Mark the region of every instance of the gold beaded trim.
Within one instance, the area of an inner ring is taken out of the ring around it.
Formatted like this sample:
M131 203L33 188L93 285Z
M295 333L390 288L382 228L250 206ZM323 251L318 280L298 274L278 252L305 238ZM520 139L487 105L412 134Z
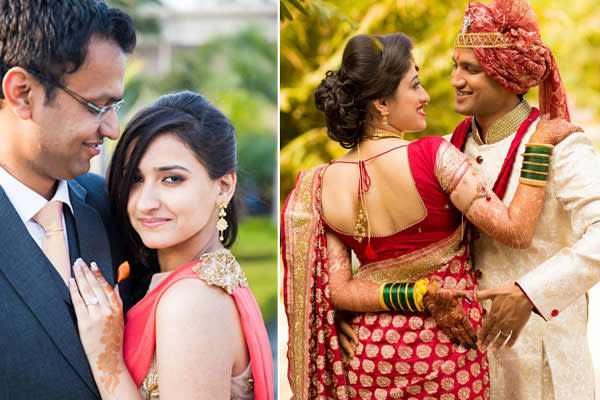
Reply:
M455 43L455 48L503 48L510 47L511 45L509 38L498 32L477 32L473 33L462 33L458 34Z
M494 144L515 133L523 122L527 119L531 112L531 105L524 99L510 111L494 121L487 131L484 138L481 138L476 122L476 118L472 118L472 129L473 137L477 144Z

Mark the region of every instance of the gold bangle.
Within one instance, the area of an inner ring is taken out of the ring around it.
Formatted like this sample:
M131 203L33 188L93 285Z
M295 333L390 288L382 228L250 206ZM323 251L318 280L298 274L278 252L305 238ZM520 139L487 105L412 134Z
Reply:
M384 295L384 291L386 284L386 283L379 285L378 295L380 306L386 311L390 311L390 308L386 305L383 297Z
M551 155L540 153L522 153L521 155L525 157L526 156L544 157L549 158L551 157Z
M421 279L415 283L414 291L413 293L416 306L419 313L424 311L423 299L424 295L428 292L426 285L430 283L428 279Z
M406 301L407 306L409 310L409 311L413 312L416 310L413 310L409 301L408 296L408 287L407 289L408 283L405 284L404 293L404 297Z
M524 169L524 166L521 170L521 172L533 173L536 174L543 175L547 175L547 172L543 172L530 170Z
M541 181L520 177L519 180L519 182L525 184L533 186L541 187L545 187L547 182L545 181Z
M523 164L535 165L540 166L544 166L549 167L549 164L547 163L540 163L529 161L523 161Z

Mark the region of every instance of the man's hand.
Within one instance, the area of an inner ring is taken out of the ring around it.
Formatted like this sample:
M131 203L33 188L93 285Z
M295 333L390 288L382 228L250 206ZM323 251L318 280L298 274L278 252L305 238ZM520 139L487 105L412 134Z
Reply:
M338 335L339 342L340 346L340 350L342 355L342 359L344 363L348 362L354 355L354 350L358 344L358 338L350 324L347 320L348 314L340 311L336 311L335 316L335 323Z
M497 350L501 348L505 345L509 348L513 346L517 340L523 328L530 317L533 307L528 298L516 284L495 287L479 291L476 298L479 302L490 299L492 300L492 305L490 313L484 318L483 325L479 332L479 345L485 350L495 338L494 349Z

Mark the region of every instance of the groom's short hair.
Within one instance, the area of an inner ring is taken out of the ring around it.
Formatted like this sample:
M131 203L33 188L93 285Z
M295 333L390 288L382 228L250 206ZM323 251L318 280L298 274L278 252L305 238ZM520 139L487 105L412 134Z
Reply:
M119 9L110 7L103 0L6 0L0 2L0 80L9 69L18 66L62 83L64 75L76 72L85 60L89 43L92 36L97 36L103 39L114 41L125 53L131 53L135 47L136 37L134 25L129 15ZM51 101L56 87L43 79L47 101ZM0 102L6 97L0 87Z

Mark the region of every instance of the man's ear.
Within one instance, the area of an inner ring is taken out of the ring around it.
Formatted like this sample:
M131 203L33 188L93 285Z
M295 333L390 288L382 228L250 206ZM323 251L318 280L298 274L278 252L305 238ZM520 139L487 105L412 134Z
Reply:
M2 89L5 97L4 99L5 103L13 112L18 118L25 120L31 119L32 114L31 99L31 94L34 81L33 76L21 67L13 67L7 71L2 81Z

